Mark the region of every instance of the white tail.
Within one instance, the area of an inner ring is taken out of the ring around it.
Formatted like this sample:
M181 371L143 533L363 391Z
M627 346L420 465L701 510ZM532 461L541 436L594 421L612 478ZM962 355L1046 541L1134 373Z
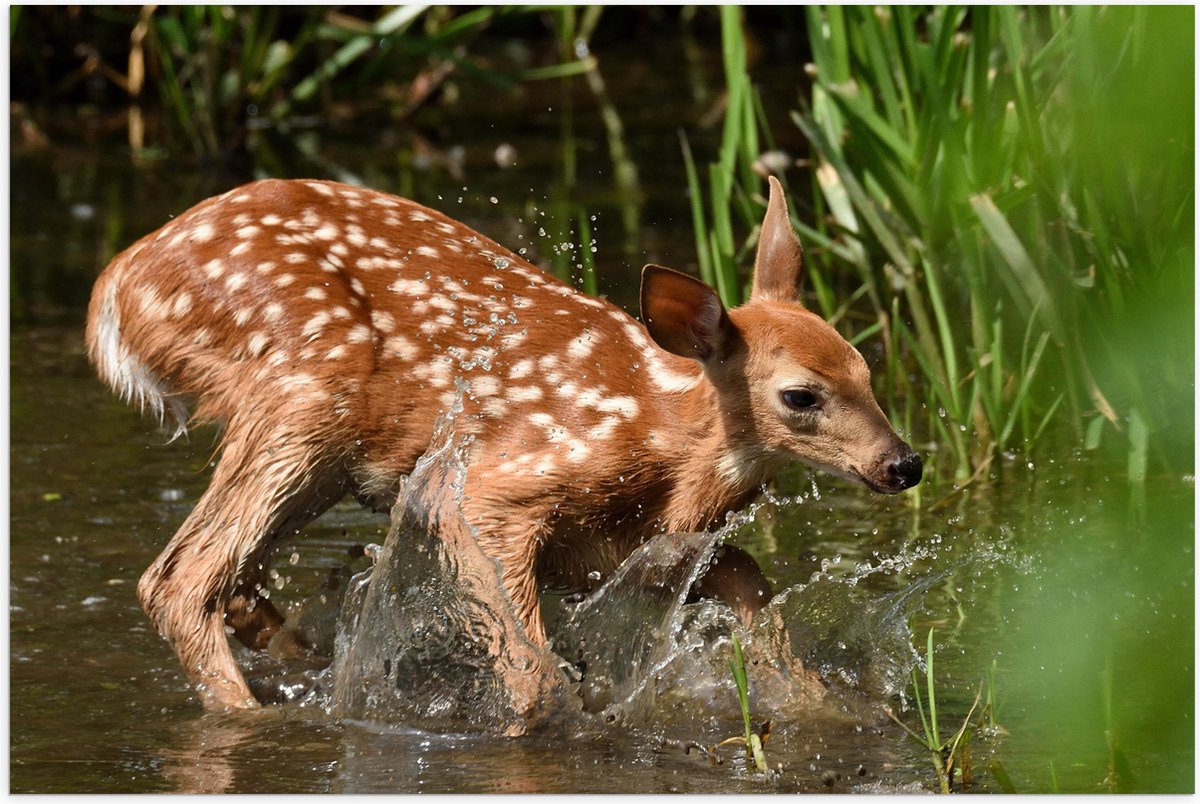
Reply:
M273 539L294 533L348 492L381 511L391 506L400 483L429 444L435 421L461 391L460 429L473 434L462 513L479 530L482 549L501 563L505 585L534 641L545 642L536 594L541 582L583 587L615 569L635 546L655 532L704 529L748 502L780 466L797 459L891 494L918 482L922 462L892 429L873 398L866 363L850 345L799 301L804 262L778 183L772 179L750 303L728 311L704 283L668 269L648 265L643 274L642 311L647 327L605 301L585 296L467 227L419 204L369 190L321 181L260 181L203 202L119 255L96 282L88 318L88 354L116 392L184 431L188 400L195 400L197 419L224 421L223 452L208 490L139 585L139 597L156 627L171 642L210 707L256 706L233 660L224 626L249 645L262 645L282 618L257 592ZM746 617L771 594L751 560L736 554L704 580L704 591L730 600Z

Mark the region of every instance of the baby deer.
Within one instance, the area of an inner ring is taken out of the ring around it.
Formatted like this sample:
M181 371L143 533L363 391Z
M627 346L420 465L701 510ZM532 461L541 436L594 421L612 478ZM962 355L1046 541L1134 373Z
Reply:
M499 562L506 590L534 643L546 643L538 602L539 584L590 587L653 533L706 529L751 500L776 471L793 459L893 494L919 482L922 460L892 429L873 397L867 364L853 347L800 301L804 259L778 182L771 178L750 303L728 311L710 287L682 273L651 265L642 272L641 307L645 326L604 300L584 295L466 226L414 202L357 187L309 180L255 182L199 204L118 255L95 283L86 325L89 356L103 379L125 398L184 433L192 420L223 422L222 453L207 491L138 585L138 597L156 628L173 647L209 709L258 706L233 659L225 627L246 645L261 647L283 620L259 593L270 548L278 537L292 535L349 492L377 510L386 510L430 441L437 418L461 397L456 431L471 435L462 508L484 552ZM747 556L735 554L723 576L720 564L704 582L705 593L727 598L746 616L764 604L770 590Z

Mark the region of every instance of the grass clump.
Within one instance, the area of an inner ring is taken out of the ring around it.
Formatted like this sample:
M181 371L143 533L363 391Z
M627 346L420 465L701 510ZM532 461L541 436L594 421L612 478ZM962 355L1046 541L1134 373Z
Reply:
M937 687L934 663L933 628L927 634L925 658L924 683L920 681L920 671L915 665L912 671L912 692L921 727L919 733L893 715L892 719L928 752L940 792L948 793L971 786L975 780L971 745L976 735L1004 733L995 721L995 667L994 662L987 681L986 701L977 721L972 724L972 717L984 698L984 690L982 685L960 726L948 737L943 737L938 718ZM1003 792L1011 793L1015 792L1012 782L1000 761L993 758L986 766Z
M915 397L908 376L914 365L925 378L926 427L954 458L957 477L964 480L1009 447L1034 444L1054 421L1073 429L1078 440L1096 448L1104 430L1123 434L1134 484L1142 482L1151 422L1176 420L1170 413L1191 410L1193 196L1192 48L1179 37L1192 30L1192 9L959 7L934 8L810 7L807 12L814 84L810 102L792 116L814 150L813 200L820 214L817 243L829 249L820 261L828 277L851 267L888 349L888 398ZM1161 377L1145 361L1168 367Z
M764 725L761 733L752 727L749 704L747 675L744 656L740 642L736 634L732 634L733 658L728 662L737 690L740 710L743 718L744 731L743 735L729 738L718 744L717 748L731 744L744 744L747 756L747 768L753 768L759 772L770 772L763 748L770 726L769 722Z

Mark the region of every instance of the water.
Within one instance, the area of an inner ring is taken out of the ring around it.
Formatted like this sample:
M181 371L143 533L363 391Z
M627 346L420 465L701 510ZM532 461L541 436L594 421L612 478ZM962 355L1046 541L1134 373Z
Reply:
M743 728L726 663L732 618L716 604L687 601L684 587L718 546L713 536L686 537L652 546L592 601L546 596L557 658L522 648L501 607L487 615L515 654L509 664L536 678L556 717L531 725L509 686L489 682L478 654L451 641L449 654L465 661L450 676L420 677L433 653L415 648L405 696L351 693L319 662L306 664L241 653L252 683L287 703L236 716L201 713L172 653L150 628L134 597L135 582L204 490L213 458L214 432L202 429L171 445L97 382L82 353L83 306L92 280L110 255L192 203L252 177L151 165L132 170L118 142L82 143L68 135L68 123L55 127L55 148L13 157L10 505L10 787L15 792L769 792L931 789L928 757L883 712L885 706L915 727L907 674L933 627L942 723L963 719L994 660L1004 735L977 738L975 791L999 789L985 763L1000 759L1019 791L1069 791L1101 792L1115 755L1135 790L1191 790L1193 759L1194 558L1193 480L1163 470L1151 475L1145 517L1130 516L1122 466L1060 448L998 462L989 475L960 493L934 470L917 495L885 498L799 468L780 478L777 503L765 503L723 535L756 557L780 595L745 635L755 722L771 721L769 778L749 775L740 749L705 750ZM534 110L563 106L557 85L531 85L518 111L553 128L523 135L511 100L485 91L462 104L486 123L466 146L469 189L437 170L393 170L394 154L366 135L317 134L325 163L292 163L294 174L349 173L378 188L404 191L466 220L509 246L549 260L559 195L581 200L595 220L601 290L635 310L637 270L650 260L686 268L693 250L674 129L650 94L679 103L679 88L644 77L673 75L671 45L635 63L636 94L606 73L640 170L640 199L612 191L603 130L586 97L575 99L573 127L588 166L570 186L561 166L556 115ZM387 543L388 520L343 502L279 550L271 599L284 607L330 592L297 626L333 645L339 616L348 641L354 612L372 612L360 648L398 647L391 638L422 620L418 613L350 582L373 562L361 547ZM379 664L344 653L341 678L364 681ZM513 171L489 168L490 154L507 142L521 158ZM443 568L448 555L431 542L413 571ZM787 109L793 88L767 87L768 107ZM487 597L487 566L471 558L475 594ZM418 680L452 687L440 700ZM440 610L470 601L462 595L440 600Z
M824 684L802 686L799 705L788 701L797 689L751 667L753 711L774 724L767 757L784 770L771 782L746 777L739 752L727 747L715 767L693 744L709 746L742 730L723 651L732 619L716 605L681 603L679 590L713 540L694 541L658 601L637 600L638 619L608 607L609 622L666 625L672 644L647 639L639 652L608 672L587 656L588 716L571 725L512 740L475 721L423 732L412 713L385 709L378 722L329 716L323 708L293 703L233 717L201 714L172 653L150 629L135 600L133 585L204 488L213 442L210 430L168 445L90 376L76 327L32 327L13 332L10 577L12 788L27 791L225 790L230 791L718 791L823 789L832 772L836 789L930 784L926 758L879 710L886 703L898 710L912 660L905 613L913 610L918 641L935 627L942 717L963 717L991 661L998 660L1006 737L979 741L975 756L997 755L1024 790L1047 786L1053 757L1061 789L1100 790L1106 762L1100 676L1107 660L1117 672L1118 708L1128 709L1127 732L1168 734L1137 760L1144 784L1188 758L1187 706L1165 708L1153 687L1181 702L1190 700L1191 575L1174 540L1190 533L1190 485L1176 480L1153 507L1177 515L1154 517L1148 526L1126 525L1118 476L1081 458L1007 467L997 481L961 494L936 511L937 495L926 493L918 509L799 470L785 480L804 499L765 506L729 537L755 555L777 590L794 587L767 610L782 610L791 649ZM294 604L319 590L337 567L366 568L354 546L386 542L387 520L343 503L282 549L274 565L286 583L271 599ZM563 622L579 604L550 597L543 605ZM607 686L594 680L635 665L639 670ZM611 660L630 655L596 643L592 655ZM256 676L278 680L281 665L267 661ZM291 666L289 678L311 683L311 670ZM990 777L981 772L975 789L996 789ZM559 649L568 661L580 660L567 641ZM1147 671L1145 656L1162 665Z

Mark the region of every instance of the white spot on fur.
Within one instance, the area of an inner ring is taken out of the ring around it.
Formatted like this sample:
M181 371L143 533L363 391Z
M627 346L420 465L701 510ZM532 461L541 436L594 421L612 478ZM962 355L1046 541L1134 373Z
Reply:
M403 335L396 335L387 339L384 344L385 352L396 355L406 362L411 362L415 360L419 353L419 348Z
M648 375L661 391L671 393L679 393L689 391L699 385L703 375L698 372L692 375L683 374L667 367L655 354L644 354L643 358Z
M510 401L516 403L539 401L543 396L543 390L537 386L518 386L508 388L505 396Z
M437 334L446 328L439 321L431 320L426 320L420 324L418 328L421 333L431 336ZM451 324L453 321L451 318Z
M307 289L304 294L304 297L312 300L319 301L323 300L327 298L327 291L322 287L315 286Z
M496 397L491 397L483 401L482 408L483 414L491 418L499 419L505 417L507 410L507 406L504 400Z
M589 441L603 441L608 439L619 424L620 420L613 416L608 416L598 424L589 429L588 434Z
M249 338L247 342L247 350L252 357L258 357L265 351L270 342L270 336L263 332L255 332Z
M171 311L171 316L177 319L185 317L192 307L192 297L189 292L185 291L175 297Z
M216 280L225 272L225 264L219 259L214 258L206 263L201 269L210 280Z
M497 378L490 376L482 376L471 379L471 390L476 396L483 397L487 397L494 396L499 393L500 388L500 384Z
M502 349L512 349L518 347L528 338L528 332L520 332L518 333L507 333L501 336L500 340Z
M169 312L169 305L164 302L157 294L153 288L149 286L143 286L139 295L139 308L143 316L152 319L161 319L166 317Z
M395 328L395 319L390 313L380 310L374 310L371 314L372 324L379 330L384 333L391 333Z
M320 311L313 316L302 328L301 334L307 338L307 341L311 341L317 337L330 320L330 314L325 311Z
M544 427L553 427L557 425L554 419L550 414L543 412L535 412L529 416L529 419L533 424Z
M512 379L521 379L529 376L533 372L534 366L534 360L526 358L512 365L508 376Z
M596 340L588 330L584 330L582 334L571 340L567 347L567 351L571 358L578 360L586 358L592 351L596 344Z
M587 445L577 439L571 439L567 442L568 446L567 460L573 463L579 463L585 460L589 455L591 451Z
M608 413L615 413L627 419L631 419L637 416L639 412L639 406L637 402L634 398L627 396L617 396L600 401L596 406L598 410Z
M232 273L226 280L225 284L228 291L231 292L235 292L245 284L247 279L244 273Z
M393 292L406 295L424 295L430 292L429 284L421 280L414 280L402 278L398 278L390 285L388 289Z

